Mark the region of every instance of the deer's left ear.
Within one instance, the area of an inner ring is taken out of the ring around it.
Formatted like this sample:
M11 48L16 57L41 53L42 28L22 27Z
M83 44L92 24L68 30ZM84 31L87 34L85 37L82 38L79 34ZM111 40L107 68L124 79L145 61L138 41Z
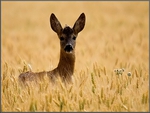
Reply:
M62 27L60 23L54 14L52 13L50 17L50 23L51 27L53 30L54 31L58 34L60 34L62 29Z
M77 34L81 31L82 31L85 25L85 22L86 18L84 13L82 13L76 21L73 27L73 30L75 34Z

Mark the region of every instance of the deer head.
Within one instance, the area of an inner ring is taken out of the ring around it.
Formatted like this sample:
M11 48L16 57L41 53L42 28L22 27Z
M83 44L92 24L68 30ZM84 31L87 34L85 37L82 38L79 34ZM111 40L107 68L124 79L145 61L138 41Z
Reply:
M76 43L76 39L79 32L82 31L85 25L85 15L83 12L76 21L73 27L72 28L68 26L65 26L63 29L60 23L54 14L52 13L50 17L50 22L51 28L52 28L54 32L56 32L60 40L61 50L67 53L71 53L74 52L75 47Z

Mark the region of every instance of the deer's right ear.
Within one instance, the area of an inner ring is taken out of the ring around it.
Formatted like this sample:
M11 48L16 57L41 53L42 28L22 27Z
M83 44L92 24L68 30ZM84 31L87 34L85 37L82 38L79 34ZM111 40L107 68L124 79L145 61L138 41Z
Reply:
M60 34L61 30L62 32L62 27L60 23L54 14L52 13L50 17L50 23L51 27L53 30L54 31L58 34Z
M77 34L81 31L82 31L85 25L85 20L86 18L84 13L82 13L76 21L73 27L74 33Z

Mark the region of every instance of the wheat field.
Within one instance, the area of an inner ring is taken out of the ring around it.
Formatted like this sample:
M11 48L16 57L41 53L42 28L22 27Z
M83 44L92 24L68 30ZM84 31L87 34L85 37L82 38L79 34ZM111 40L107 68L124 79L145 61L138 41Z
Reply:
M79 112L77 111L91 112L96 111L103 112L116 111L120 112L125 111L149 111L149 47L149 2L124 2L101 2L83 1L85 2L74 1L70 2L58 1L44 2L10 1L2 1L1 4L1 70L1 111L14 111L19 112L26 111L43 111L47 112L72 111ZM84 12L86 16L86 22L84 30L78 34L76 48L76 57L74 77L74 83L69 85L66 87L58 80L57 85L53 85L46 79L38 84L30 83L25 87L20 86L18 79L19 74L23 71L29 70L28 65L30 64L34 72L45 71L51 70L57 66L59 60L60 44L57 35L50 27L49 18L51 13L55 14L61 23L63 27L66 25L72 26L82 12Z

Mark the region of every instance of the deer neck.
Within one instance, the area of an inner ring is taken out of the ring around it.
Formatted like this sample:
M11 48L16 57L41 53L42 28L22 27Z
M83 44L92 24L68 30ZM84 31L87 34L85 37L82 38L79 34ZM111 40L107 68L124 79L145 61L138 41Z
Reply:
M75 62L75 51L74 49L72 53L67 53L63 50L61 48L60 53L60 58L57 69L58 69L60 76L63 76L64 77L73 75Z

